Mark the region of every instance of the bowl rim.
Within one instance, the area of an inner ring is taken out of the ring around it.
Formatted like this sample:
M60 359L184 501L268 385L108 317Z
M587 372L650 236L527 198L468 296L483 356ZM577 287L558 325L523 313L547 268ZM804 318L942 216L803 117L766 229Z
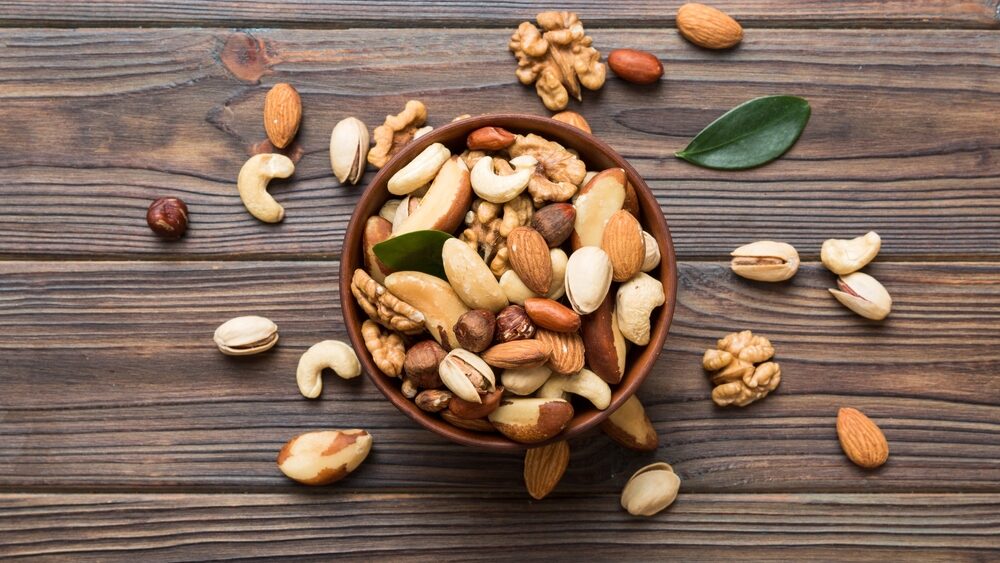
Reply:
M567 440L587 432L600 424L634 394L651 372L662 350L675 311L677 283L677 264L671 234L661 207L644 180L626 160L607 144L581 129L547 117L515 113L492 113L458 120L435 129L408 144L388 161L368 183L356 204L343 239L339 271L341 309L349 338L368 377L392 404L419 425L449 440L467 446L494 451L518 452L554 441ZM579 151L581 146L590 145L588 151L601 153L625 171L636 192L643 217L643 228L652 234L660 246L661 258L659 279L664 285L665 303L654 315L650 343L637 355L629 353L630 365L620 383L613 389L611 404L604 410L589 409L575 414L565 429L550 440L534 444L524 444L512 441L501 434L475 432L456 427L430 413L420 410L412 400L403 397L394 378L386 377L375 365L361 337L360 325L367 317L356 304L350 288L354 269L363 266L363 225L372 214L367 208L372 207L371 201L377 199L379 208L391 196L386 187L389 177L428 146L436 142L455 143L450 139L458 130L464 134L485 126L497 126L517 132L538 134L546 138L555 130L564 138L555 141ZM569 137L574 143L563 142Z

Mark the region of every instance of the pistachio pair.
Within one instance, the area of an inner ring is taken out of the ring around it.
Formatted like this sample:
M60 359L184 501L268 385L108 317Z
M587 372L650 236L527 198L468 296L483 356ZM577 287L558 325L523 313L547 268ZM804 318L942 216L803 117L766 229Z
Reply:
M859 315L872 320L883 320L891 311L892 299L886 289L872 276L858 271L874 259L881 247L881 239L876 232L872 231L864 235L851 239L829 239L823 243L821 251L821 262L832 272L839 275L838 289L829 289L830 293L841 303Z

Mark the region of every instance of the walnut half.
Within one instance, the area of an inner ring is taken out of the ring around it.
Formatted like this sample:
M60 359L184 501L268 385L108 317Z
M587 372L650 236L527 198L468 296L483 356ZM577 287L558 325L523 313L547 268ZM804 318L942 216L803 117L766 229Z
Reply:
M425 324L425 319L423 314L410 305L397 298L362 269L355 269L352 279L351 290L358 303L371 319L388 328L393 329L405 334L418 334L423 331Z
M425 105L417 100L411 100L406 103L403 111L396 115L387 115L383 125L376 127L373 133L374 147L369 151L367 159L369 163L378 168L383 166L404 146L416 137L417 130L426 123L427 113Z

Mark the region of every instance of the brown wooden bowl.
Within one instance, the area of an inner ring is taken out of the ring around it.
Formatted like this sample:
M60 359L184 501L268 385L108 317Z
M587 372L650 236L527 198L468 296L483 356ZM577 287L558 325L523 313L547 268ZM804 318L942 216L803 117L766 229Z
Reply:
M614 167L623 168L638 195L642 225L658 240L662 259L659 268L649 273L663 283L667 303L653 312L651 340L646 347L630 350L626 372L620 384L614 386L610 406L603 411L593 408L579 409L564 431L551 441L573 438L598 425L632 396L650 372L664 344L674 311L677 278L675 256L669 229L658 203L644 181L625 160L607 145L591 135L574 127L549 118L518 114L491 114L464 119L438 128L410 143L385 165L368 185L353 214L344 240L340 274L340 290L342 310L350 339L368 376L385 396L401 411L422 426L457 443L490 450L514 452L541 445L517 443L498 433L482 433L457 428L433 414L421 410L401 393L398 379L387 377L376 367L364 344L359 326L367 317L356 303L350 291L351 279L355 269L363 266L363 230L367 218L377 213L390 195L386 185L390 177L429 145L438 142L448 146L455 155L464 151L466 136L475 129L490 125L502 127L512 132L525 134L533 132L577 151L590 170L598 171Z

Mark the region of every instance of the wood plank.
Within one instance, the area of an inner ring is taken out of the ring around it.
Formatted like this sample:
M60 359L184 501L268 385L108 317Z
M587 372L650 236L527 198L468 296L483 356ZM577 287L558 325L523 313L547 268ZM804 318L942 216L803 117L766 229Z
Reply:
M718 561L739 552L741 559L778 561L828 560L847 561L873 560L982 561L997 557L1000 538L1000 495L868 494L693 494L683 492L668 510L649 520L630 517L619 507L617 495L598 494L551 497L541 502L495 495L353 494L345 484L309 494L199 495L0 494L0 555L108 561L217 559L294 557L298 561L347 557L353 560L458 560L493 561L517 554L519 559L651 560Z
M0 1L0 25L15 26L197 26L206 25L244 27L321 27L325 28L446 26L451 27L515 27L519 22L533 17L539 8L520 2L459 2L443 0L394 1L374 3L362 0L312 0L308 2L271 2L260 0L250 2L206 3L193 0L167 0L144 2L70 0L41 6L28 0ZM858 0L844 0L833 3L816 0L720 0L712 4L734 16L746 27L786 26L791 27L997 27L997 0L885 0L875 3ZM595 0L564 0L557 8L577 12L587 25L625 27L648 26L673 26L676 10L684 1L627 0L611 4Z
M0 490L169 491L294 491L273 465L277 450L294 434L320 427L365 427L376 437L373 456L350 482L350 490L484 491L510 495L523 493L520 457L465 450L430 434L396 411L364 377L346 383L328 375L322 401L307 401L298 394L293 375L299 355L317 340L345 337L335 282L337 262L110 262L94 263L4 262L0 268L0 388ZM640 394L662 439L656 456L624 452L599 433L573 442L573 462L559 490L568 494L617 492L632 471L656 458L672 462L690 492L1000 492L1000 380L995 375L1000 356L1000 263L897 264L879 262L867 268L894 294L894 312L883 324L864 321L840 306L826 293L834 278L816 263L806 264L789 284L761 284L735 278L723 263L682 263L677 312L666 348ZM718 409L709 400L710 385L699 364L703 350L728 331L751 328L773 339L784 374L781 387L765 400L744 409ZM867 473L851 465L840 452L833 423L838 406L860 407L882 425L893 450L888 465ZM240 314L263 314L280 325L281 344L265 355L247 358L225 357L215 349L210 336L220 322Z
M458 114L513 109L541 115L544 111L532 90L515 83L504 30L278 30L231 34L225 30L7 30L0 31L0 74L5 75L0 116L4 205L0 210L0 258L115 259L337 257L347 219L362 188L340 188L329 172L328 135L334 122L353 113L373 127L410 98L424 99L437 126ZM652 50L666 60L667 78L656 88L638 88L614 79L576 108L588 118L597 134L626 156L649 181L666 212L680 257L721 259L733 248L753 239L772 238L793 242L806 258L816 258L821 240L878 230L886 241L883 257L899 259L1000 259L1000 112L1000 42L993 31L755 30L738 50L720 54L694 49L669 29L595 30L595 42L605 50L622 44ZM702 170L671 157L707 122L742 100L774 92L807 96L813 107L813 118L797 146L780 161L753 171L724 173ZM276 183L274 192L288 211L281 226L263 225L244 212L232 183L250 148L264 138L260 114L267 87L278 81L292 82L304 95L305 119L299 140L304 154L293 181ZM192 229L179 244L159 243L143 223L147 203L161 195L180 195L191 207Z

